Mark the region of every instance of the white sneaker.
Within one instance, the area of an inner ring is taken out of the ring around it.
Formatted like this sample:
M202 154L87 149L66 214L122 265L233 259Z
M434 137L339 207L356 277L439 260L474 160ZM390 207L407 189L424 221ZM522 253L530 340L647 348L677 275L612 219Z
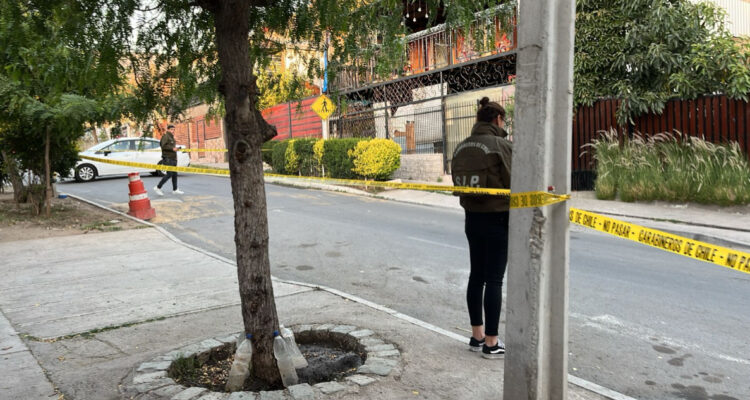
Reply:
M156 186L153 189L156 194L160 196L164 196L164 194L162 190Z
M178 189L177 189L172 192L175 194L180 195L184 194L184 192Z

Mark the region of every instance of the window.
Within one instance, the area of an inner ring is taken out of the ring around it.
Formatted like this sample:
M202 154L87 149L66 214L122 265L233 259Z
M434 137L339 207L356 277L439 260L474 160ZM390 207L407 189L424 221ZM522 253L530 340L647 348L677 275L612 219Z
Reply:
M135 141L131 140L121 140L123 141L118 141L104 148L97 152L98 153L102 152L133 151L135 150Z
M144 140L139 141L138 148L139 151L150 150L155 149L159 149L160 147L159 141L151 140L144 139Z

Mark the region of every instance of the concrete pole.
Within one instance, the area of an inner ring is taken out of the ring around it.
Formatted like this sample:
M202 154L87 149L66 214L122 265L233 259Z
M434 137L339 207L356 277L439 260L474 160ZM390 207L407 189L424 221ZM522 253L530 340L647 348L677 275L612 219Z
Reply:
M567 398L568 244L569 234L567 202L554 205L538 208L512 209L510 217L510 227L506 340L507 351L504 372L504 400L559 400ZM543 190L553 185L556 193L568 193L570 189L574 30L575 0L540 0L519 2L518 53L514 150L512 164L512 192Z

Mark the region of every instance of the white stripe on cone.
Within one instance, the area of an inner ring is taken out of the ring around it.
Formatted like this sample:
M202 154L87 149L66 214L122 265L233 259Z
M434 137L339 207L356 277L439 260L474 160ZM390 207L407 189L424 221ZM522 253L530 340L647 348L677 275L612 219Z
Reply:
M147 193L143 193L143 194L130 195L129 198L131 202L141 200L148 199L148 195Z
M140 179L140 177L138 173L134 173L132 174L128 174L129 180L131 182L135 181L139 181Z

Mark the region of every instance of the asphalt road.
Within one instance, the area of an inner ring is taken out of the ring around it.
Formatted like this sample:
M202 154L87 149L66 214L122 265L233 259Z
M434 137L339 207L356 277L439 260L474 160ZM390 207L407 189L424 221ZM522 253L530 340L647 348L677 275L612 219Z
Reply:
M571 232L570 271L569 365L571 374L638 399L743 400L750 398L750 276L593 232L574 228ZM468 248L463 232L463 214L456 210L413 205L339 193L267 185L272 273L281 278L325 285L371 300L446 329L469 336L464 294L468 273ZM143 177L158 216L154 221L188 243L233 259L235 253L231 191L228 178L188 175L179 177L183 196L172 195L167 184L164 197L158 197L151 190L158 178ZM118 209L127 210L127 178L109 178L88 183L62 182L57 188Z

